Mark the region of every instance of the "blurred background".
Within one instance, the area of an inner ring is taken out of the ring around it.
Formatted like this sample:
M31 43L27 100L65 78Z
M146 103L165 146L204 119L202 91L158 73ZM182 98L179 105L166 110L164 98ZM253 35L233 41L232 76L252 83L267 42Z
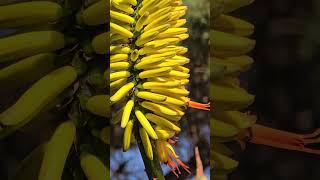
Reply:
M189 6L187 14L184 18L189 20L186 26L189 28L190 37L183 43L189 49L188 56L191 60L187 66L191 71L190 82L188 88L191 93L190 98L195 101L205 103L209 103L209 78L208 59L209 49L208 45L209 31L209 10L210 4L209 0L184 0L185 5ZM209 156L210 133L209 124L209 113L201 110L187 109L186 115L182 118L180 126L182 127L182 131L179 135L179 141L175 149L181 160L190 166L192 174L188 175L184 170L181 170L182 173L179 179L194 179L196 172L196 166L194 154L194 148L198 145L206 176L210 179ZM111 155L110 159L111 179L128 180L141 180L148 179L144 170L144 165L139 150L137 146L133 144L130 150L124 153L122 150L122 137L123 131L119 126L115 126L112 132L111 141ZM176 179L175 175L170 170L166 165L162 165L163 170L166 179Z
M233 14L238 17L242 17L255 25L256 29L253 38L257 40L257 45L252 55L255 59L255 63L250 71L243 75L243 80L247 80L249 92L256 95L256 101L248 110L257 115L258 119L257 123L283 130L299 133L309 133L320 126L319 114L320 110L320 67L319 59L320 55L320 1L316 0L300 1L302 0L270 0L268 1L256 0L252 5L238 10ZM259 145L248 144L244 152L239 152L236 157L240 162L239 166L230 177L231 180L246 180L250 179L261 180L299 180L303 179L310 180L316 180L320 179L320 155L312 155L304 153L282 150Z

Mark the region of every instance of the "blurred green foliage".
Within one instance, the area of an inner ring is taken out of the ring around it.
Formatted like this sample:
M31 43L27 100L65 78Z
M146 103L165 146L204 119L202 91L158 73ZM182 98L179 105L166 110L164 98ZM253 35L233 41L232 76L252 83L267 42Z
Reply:
M208 47L209 31L209 26L210 8L210 4L209 0L196 0L198 1L190 0L185 0L185 2L188 6L188 13L186 17L188 21L187 25L189 29L190 37L193 40L200 40L201 44L207 47Z

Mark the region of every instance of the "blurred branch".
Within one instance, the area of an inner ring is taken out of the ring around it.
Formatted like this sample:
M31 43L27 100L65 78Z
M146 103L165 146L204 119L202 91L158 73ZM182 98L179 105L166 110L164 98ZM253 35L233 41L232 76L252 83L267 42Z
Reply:
M196 167L197 165L196 175L196 179L197 179L203 176L204 174L203 170L203 166L202 161L200 157L199 149L197 146L195 149Z

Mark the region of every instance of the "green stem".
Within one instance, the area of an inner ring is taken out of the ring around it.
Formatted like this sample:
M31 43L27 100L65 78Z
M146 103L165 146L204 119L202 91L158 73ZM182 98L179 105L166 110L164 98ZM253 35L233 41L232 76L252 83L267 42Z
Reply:
M158 180L165 180L159 161L155 152L153 152L153 160L150 160L145 153L141 138L139 134L139 127L138 122L136 122L134 128L134 132L135 138L137 142L140 152L144 162L145 168L148 178L152 180L155 178ZM155 150L153 142L151 142L153 147Z

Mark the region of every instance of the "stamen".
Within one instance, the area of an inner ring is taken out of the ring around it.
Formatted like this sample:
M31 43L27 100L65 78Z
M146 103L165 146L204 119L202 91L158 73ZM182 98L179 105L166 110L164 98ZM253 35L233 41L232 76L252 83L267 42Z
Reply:
M181 173L177 165L171 158L170 156L168 159L167 165L171 168L171 170L175 175L178 179L179 175L180 173L181 175ZM175 171L178 170L178 173Z
M183 163L180 159L176 159L176 160L181 167L190 174L191 174L190 167Z

